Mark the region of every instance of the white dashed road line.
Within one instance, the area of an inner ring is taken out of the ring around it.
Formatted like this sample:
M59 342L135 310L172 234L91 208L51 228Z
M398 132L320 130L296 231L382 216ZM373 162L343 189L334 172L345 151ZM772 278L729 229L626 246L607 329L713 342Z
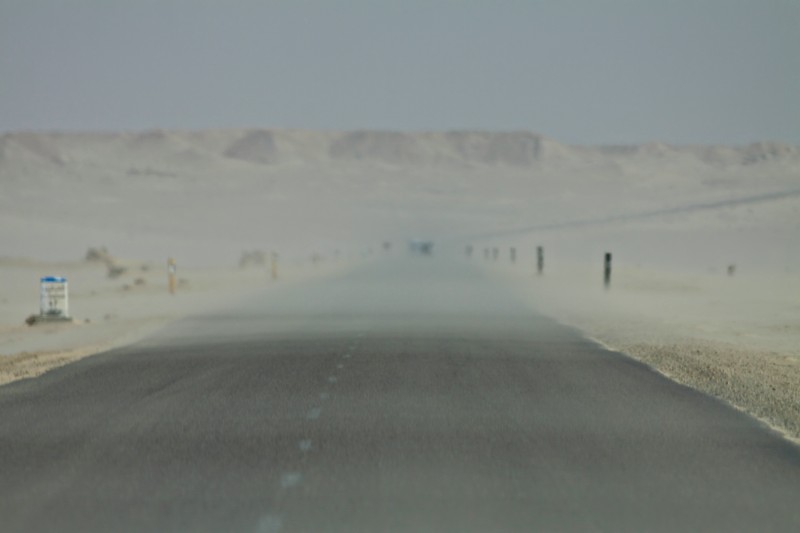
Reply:
M281 488L285 489L294 487L300 484L302 480L302 475L298 472L286 472L281 477Z
M274 514L267 514L260 519L256 529L256 533L279 533L283 528L283 520L281 516ZM281 489L286 490L296 487L302 483L303 477L302 473L298 471L290 471L282 474L280 480ZM312 439L302 439L298 441L298 448L303 453L309 453L312 449ZM322 412L322 407L313 407L307 412L306 417L309 420L317 420L320 416ZM343 359L350 359L356 347L354 342L342 356ZM330 399L330 393L326 391L319 392L319 401L325 401ZM332 384L339 380L336 375L329 375L327 381ZM344 363L337 363L336 368L340 370L345 368ZM364 334L360 333L357 338L363 338Z

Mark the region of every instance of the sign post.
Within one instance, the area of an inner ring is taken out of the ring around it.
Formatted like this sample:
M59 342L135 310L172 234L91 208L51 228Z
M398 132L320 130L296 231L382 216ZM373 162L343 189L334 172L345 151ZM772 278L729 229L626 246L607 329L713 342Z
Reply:
M68 297L68 283L66 277L47 276L40 279L41 286L40 291L40 317L44 319L61 320L70 320L69 314Z

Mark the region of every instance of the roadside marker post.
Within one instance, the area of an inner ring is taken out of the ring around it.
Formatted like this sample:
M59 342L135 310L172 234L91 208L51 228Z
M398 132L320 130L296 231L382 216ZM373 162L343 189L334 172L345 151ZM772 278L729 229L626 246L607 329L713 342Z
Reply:
M542 246L537 246L537 274L542 276L544 265L544 251Z
M272 252L271 259L271 279L274 281L278 279L278 255L276 252Z
M612 254L607 252L604 259L604 285L607 290L610 286L611 278Z
M176 278L177 268L175 259L170 257L167 262L168 278L168 287L170 294L175 294L176 290Z

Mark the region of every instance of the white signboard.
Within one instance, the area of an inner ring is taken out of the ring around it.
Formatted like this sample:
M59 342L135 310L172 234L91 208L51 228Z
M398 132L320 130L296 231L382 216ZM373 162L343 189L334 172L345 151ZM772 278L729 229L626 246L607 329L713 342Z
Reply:
M50 276L41 278L40 307L40 312L43 317L60 317L65 318L69 317L68 298L68 286L67 279L63 277L57 277Z

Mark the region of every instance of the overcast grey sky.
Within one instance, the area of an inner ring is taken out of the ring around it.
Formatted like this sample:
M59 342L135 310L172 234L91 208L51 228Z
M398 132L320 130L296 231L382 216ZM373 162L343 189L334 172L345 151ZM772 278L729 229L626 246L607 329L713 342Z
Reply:
M800 143L800 0L498 0L494 1L416 0L381 1L267 0L0 0L0 130L108 130L157 128L262 127L430 130L470 129L535 131L568 143L616 143L660 140L676 143L742 143L769 139Z

